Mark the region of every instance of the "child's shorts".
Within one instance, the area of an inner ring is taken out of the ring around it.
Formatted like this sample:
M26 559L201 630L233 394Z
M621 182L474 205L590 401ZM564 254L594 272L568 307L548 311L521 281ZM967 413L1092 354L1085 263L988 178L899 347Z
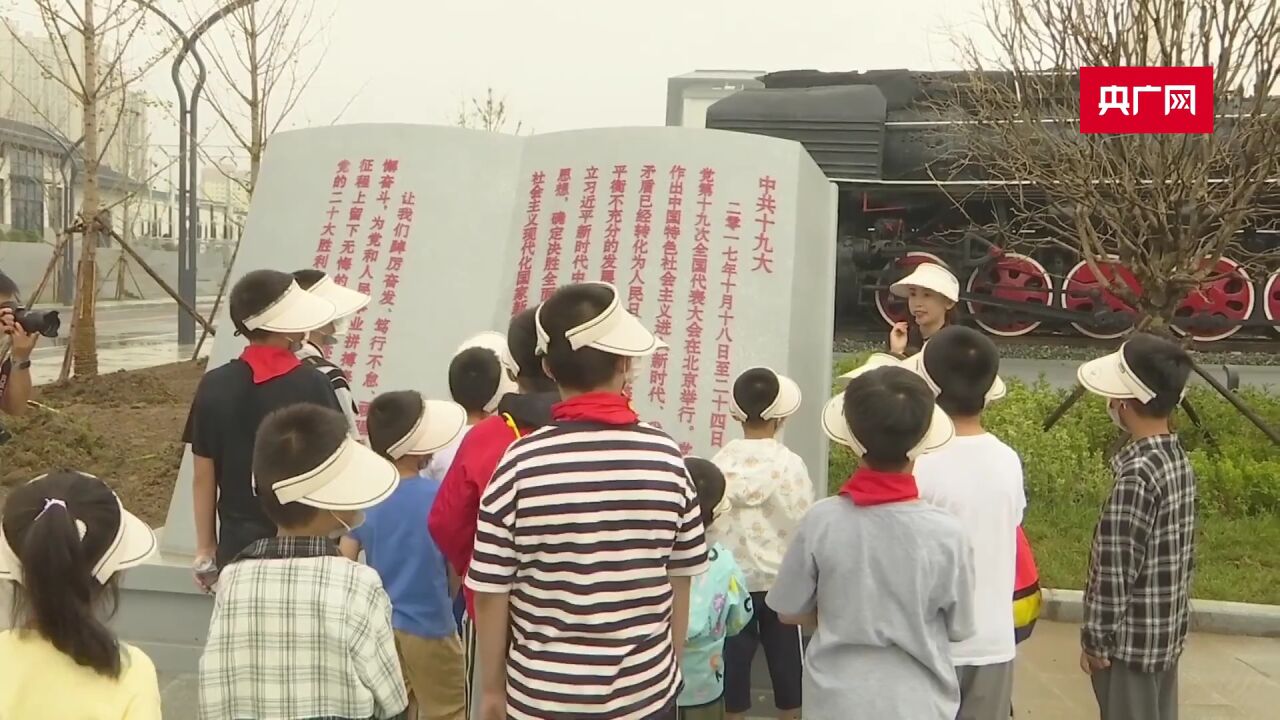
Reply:
M785 711L799 709L802 705L803 655L800 627L782 623L775 612L766 603L766 592L751 592L754 614L745 628L736 635L726 638L724 651L725 673L725 692L724 697L726 712L745 715L751 708L751 671L757 648L762 646L765 654L772 684L776 709Z
M680 706L678 710L678 720L724 720L725 714L723 696L710 703L698 706Z
M425 638L396 630L394 634L396 647L407 687L418 706L420 717L426 720L465 720L465 694L462 645L459 636L453 635L443 638Z

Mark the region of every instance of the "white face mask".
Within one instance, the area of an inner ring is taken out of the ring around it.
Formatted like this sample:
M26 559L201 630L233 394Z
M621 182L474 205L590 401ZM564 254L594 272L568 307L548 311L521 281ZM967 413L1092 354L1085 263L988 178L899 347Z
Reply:
M333 539L339 539L349 534L356 528L362 525L364 521L364 515L363 511L357 511L353 525L348 525L342 518L335 513L330 511L331 516L340 524L343 526L343 530L336 530L330 533L329 537Z
M1122 403L1121 401L1108 401L1107 406L1108 415L1115 426L1123 430L1127 431L1127 429L1120 414L1119 408Z

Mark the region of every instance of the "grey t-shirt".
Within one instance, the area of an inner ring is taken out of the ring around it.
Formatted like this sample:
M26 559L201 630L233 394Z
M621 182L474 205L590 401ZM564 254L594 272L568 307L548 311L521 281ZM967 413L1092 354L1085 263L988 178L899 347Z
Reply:
M917 501L858 507L848 497L834 496L817 503L801 521L786 552L776 581L765 601L778 614L801 615L817 610L818 625L806 652L803 692L805 720L847 720L858 718L881 720L952 720L958 711L960 695L948 645L974 635L972 550L959 522L946 512Z

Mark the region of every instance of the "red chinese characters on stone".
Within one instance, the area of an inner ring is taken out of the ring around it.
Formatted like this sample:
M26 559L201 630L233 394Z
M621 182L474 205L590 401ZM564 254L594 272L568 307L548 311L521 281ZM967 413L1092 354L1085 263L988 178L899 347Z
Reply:
M558 174L555 189L555 196L560 199L567 200L570 194L570 188L572 177L572 170L569 168L560 168Z
M655 185L656 166L647 163L641 169L639 199L634 221L631 267L631 276L628 287L628 310L634 315L639 315L645 297L644 292L645 288L643 273L646 267L653 216L653 193Z
M628 169L626 165L614 165L613 178L610 184L610 195L608 215L603 245L603 254L601 270L601 280L611 284L616 284L617 259L622 222L624 198L627 186L627 175Z
M397 239L392 241L382 271L381 291L373 298L377 308L377 317L373 322L373 333L368 343L368 354L365 360L365 373L362 384L365 389L376 390L379 384L379 371L384 364L386 344L392 324L391 315L395 307L400 274L412 229L416 207L416 193L406 191L401 194L396 214L397 222L394 233Z
M694 237L686 322L685 345L679 416L681 422L690 423L690 430L696 416L696 408L699 398L698 380L701 373L701 354L705 320L704 309L706 304L708 261L711 225L709 211L715 186L715 170L704 167L699 174L698 197L698 210L694 224Z
M551 213L551 226L548 238L547 252L544 263L541 291L540 297L543 302L549 299L559 285L558 279L567 215L564 210L556 210Z
M592 166L586 169L582 196L579 207L579 223L576 228L574 249L573 266L571 277L574 284L586 281L589 267L589 251L596 205L599 177L599 168Z
M756 244L752 254L755 264L751 271L773 274L773 248L770 233L770 228L777 223L774 217L777 211L776 200L773 193L776 189L776 180L770 176L762 176L758 183L760 194L757 199L756 210L756 222L759 227L759 231L755 238Z
M540 170L532 173L526 213L526 222L523 227L520 261L518 265L515 291L512 304L512 315L518 314L529 306L529 288L537 248L539 220L546 180L546 174Z
M734 317L733 310L739 270L739 244L741 237L737 234L741 224L741 204L736 202L729 202L726 210L724 226L725 231L721 237L724 247L719 253L721 278L718 289L719 300L716 315L718 326L716 341L716 360L713 374L714 386L714 409L710 416L710 431L711 445L716 448L723 447L728 418L727 413L733 381L731 360L733 339L732 328Z
M331 191L328 210L322 227L313 258L312 268L327 272L330 265L334 242L341 212L339 206L343 204L345 197L345 189L351 165L349 160L343 159L338 162L331 184Z
M672 330L672 310L675 300L675 286L683 210L685 167L675 164L668 172L668 201L663 223L664 237L658 295L658 313L654 323L654 333L665 341L669 340ZM661 407L666 405L667 356L671 353L661 353L653 357L650 366L650 400Z

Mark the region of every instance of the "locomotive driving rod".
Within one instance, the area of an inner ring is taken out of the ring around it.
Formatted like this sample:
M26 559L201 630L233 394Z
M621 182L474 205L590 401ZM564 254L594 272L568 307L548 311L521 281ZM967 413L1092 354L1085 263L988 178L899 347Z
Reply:
M1232 391L1221 383L1218 379L1193 361L1192 369L1237 410L1277 445L1280 445L1280 434ZM1078 383L1064 401L1048 415L1043 425L1044 432L1050 430L1087 391ZM1195 425L1200 425L1197 414L1183 399L1182 405Z

